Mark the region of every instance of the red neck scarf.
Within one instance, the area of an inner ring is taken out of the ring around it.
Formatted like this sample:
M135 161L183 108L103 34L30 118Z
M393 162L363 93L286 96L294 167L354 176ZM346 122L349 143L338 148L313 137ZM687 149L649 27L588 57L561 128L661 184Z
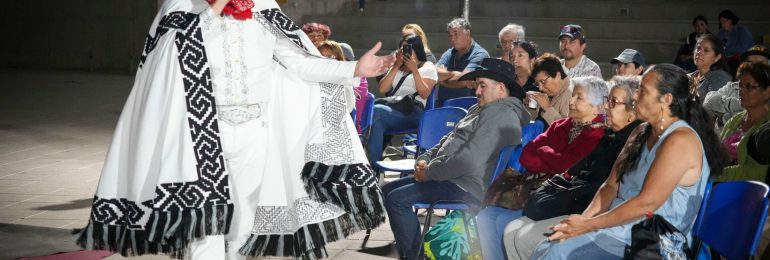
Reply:
M224 6L223 13L226 15L230 15L236 19L243 20L252 18L252 13L251 9L255 6L252 0L231 0ZM210 3L212 3L216 0L206 0Z

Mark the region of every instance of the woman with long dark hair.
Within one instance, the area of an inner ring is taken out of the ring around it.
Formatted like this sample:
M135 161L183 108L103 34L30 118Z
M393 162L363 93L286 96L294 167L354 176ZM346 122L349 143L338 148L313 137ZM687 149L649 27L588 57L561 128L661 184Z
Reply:
M552 228L554 233L537 247L532 259L564 259L580 255L587 255L594 259L621 258L627 245L631 244L631 227L649 213L660 215L683 233L689 233L704 195L705 188L710 175L720 175L727 159L719 141L709 117L700 104L695 85L681 68L671 64L662 64L650 68L643 76L641 87L634 96L636 111L639 119L646 122L638 127L628 140L609 177L586 210L581 215L571 215Z
M368 154L371 164L382 159L385 132L392 130L399 130L416 128L428 97L438 78L436 67L432 62L428 61L422 40L419 36L411 34L403 37L399 44L399 48L396 54L396 62L390 70L379 82L379 90L381 94L387 94L391 96L399 96L403 98L410 98L415 102L407 110L401 111L385 104L375 104L373 118L368 146Z

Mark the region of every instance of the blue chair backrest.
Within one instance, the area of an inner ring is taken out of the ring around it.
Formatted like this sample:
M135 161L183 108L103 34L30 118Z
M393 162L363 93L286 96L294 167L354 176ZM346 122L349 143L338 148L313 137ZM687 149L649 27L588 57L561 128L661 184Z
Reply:
M443 107L424 111L420 119L418 130L417 145L418 149L427 150L438 144L439 141L454 128L458 121L467 115L467 111L461 108L453 107Z
M768 208L768 186L762 183L754 181L740 181L736 182L727 182L716 185L704 195L704 200L693 228L692 234L721 255L731 259L746 259L755 254L757 249Z
M451 106L458 107L466 109L469 109L474 105L478 103L476 97L458 97L460 98L455 98L444 101L442 106L445 107L449 107Z
M432 89L427 99L426 100L425 109L423 110L430 110L435 108L435 105L438 93L438 85L435 85Z
M523 144L522 146L521 144L516 146L516 148L512 154L510 158L508 163L508 167L510 167L515 170L521 173L525 173L525 169L521 164L519 160L520 157L523 150Z
M363 111L361 115L360 126L361 131L364 132L368 127L372 125L373 119L374 107L375 97L372 93L368 92L367 93L368 99L363 109Z
M491 186L491 183L499 174L503 172L508 165L509 160L517 146L513 145L505 145L499 153L498 159L495 167L489 179L487 184Z
M545 124L542 121L538 120L533 121L535 122L531 122L522 127L522 140L521 142L522 146L523 146L535 139L535 138L543 132L545 128Z

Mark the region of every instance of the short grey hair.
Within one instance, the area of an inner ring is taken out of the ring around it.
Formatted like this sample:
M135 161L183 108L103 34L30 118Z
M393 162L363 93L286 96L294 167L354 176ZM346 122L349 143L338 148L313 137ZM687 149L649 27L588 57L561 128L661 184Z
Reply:
M467 31L471 31L471 25L469 21L463 18L454 18L454 19L450 21L447 25L447 31L448 31L454 28L461 28Z
M509 33L513 33L517 35L517 39L520 41L524 41L525 39L525 29L523 26L513 23L509 23L501 29L498 35L498 40L501 40L504 34Z
M626 92L627 96L626 95L626 100L622 101L629 105L626 106L627 110L631 110L632 99L635 91L639 89L641 81L641 76L636 75L632 76L618 76L620 75L612 77L609 82L610 90L617 88L621 89Z
M575 87L579 86L585 89L590 103L595 106L599 106L601 110L604 101L604 97L608 95L609 91L607 82L600 78L595 76L590 76L586 77L577 77L572 79L573 83Z

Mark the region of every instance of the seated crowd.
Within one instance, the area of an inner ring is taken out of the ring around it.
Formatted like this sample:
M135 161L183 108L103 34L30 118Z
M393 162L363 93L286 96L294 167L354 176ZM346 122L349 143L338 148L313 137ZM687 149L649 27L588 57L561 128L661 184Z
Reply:
M375 102L372 126L361 130L372 165L381 160L391 136L417 129L423 112L454 98L472 96L478 101L433 148L415 155L414 174L388 183L382 187L386 208L400 258L413 260L422 251L421 230L413 204L456 199L472 205L483 259L622 259L632 241L632 227L652 214L662 217L678 230L689 237L708 185L731 181L770 182L770 53L765 46L753 45L751 34L730 10L719 13L720 31L713 35L707 28L708 20L703 16L695 17L692 24L694 31L678 51L674 64L647 64L642 53L633 49L625 49L608 62L614 66L614 78L604 81L599 65L584 54L587 46L586 31L580 25L570 24L559 28L559 55L539 52L537 44L525 40L525 27L508 23L498 34L502 55L495 59L473 38L470 21L455 17L446 27L451 47L438 57L431 53L425 32L418 24L407 24L402 29L402 37L394 53L397 59L393 67L379 79L378 94L388 96ZM486 199L497 181L493 176L501 149L510 145L522 147L519 161L528 182L535 182L522 205L490 204ZM309 34L319 33L317 46L326 57L348 60L344 45L328 40L330 29L323 24L311 23L302 28ZM770 221L768 217L756 257L770 260ZM541 122L546 128L534 139L522 141L524 126ZM357 114L365 109L361 99L366 97L366 80L362 78L358 93Z

